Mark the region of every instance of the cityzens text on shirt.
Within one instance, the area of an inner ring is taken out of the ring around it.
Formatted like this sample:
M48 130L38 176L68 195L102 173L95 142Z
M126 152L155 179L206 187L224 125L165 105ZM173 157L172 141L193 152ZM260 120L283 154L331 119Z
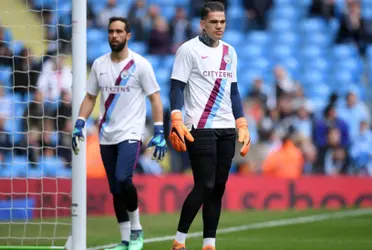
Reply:
M227 71L221 70L219 71L203 71L203 76L206 77L225 78L232 78L232 73L231 71Z
M130 87L128 86L100 86L100 90L103 92L107 92L115 94L120 93L130 92Z

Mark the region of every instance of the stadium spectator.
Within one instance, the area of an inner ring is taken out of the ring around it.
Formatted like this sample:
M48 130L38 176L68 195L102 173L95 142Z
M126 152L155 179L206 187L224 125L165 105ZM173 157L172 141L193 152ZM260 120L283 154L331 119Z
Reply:
M279 98L280 98L285 94L292 94L296 91L296 86L294 82L288 72L284 67L280 65L276 65L274 68L274 74L276 90L276 96L277 102Z
M315 165L314 172L324 174L333 175L342 173L345 174L349 171L349 157L347 151L347 147L342 145L342 137L340 129L336 127L332 127L328 129L326 137L326 144L319 147L318 152L318 157L317 161Z
M32 52L30 48L23 48L19 55L14 56L13 80L14 86L14 91L20 94L23 99L30 93L34 93L36 89L36 84L38 76L37 69L37 63L32 55L31 57Z
M268 18L267 19L268 12L272 6L273 2L272 0L243 0L243 4L245 11L246 16L248 20L247 21L247 30L264 30L267 28L267 24Z
M287 126L287 127L293 123L293 115L295 110L294 109L292 102L293 99L291 95L287 94L285 94L281 96L277 102L277 107L279 111L281 122L283 126Z
M44 30L45 34L45 38L43 39L47 41L48 53L54 53L61 52L62 47L65 50L69 49L70 45L69 41L71 40L71 35L69 31L68 25L63 25L63 22L56 13L51 7L46 7L41 10L42 20L43 25L45 28ZM71 14L67 17L70 19Z
M45 118L44 121L44 126L42 131L42 135L40 139L40 145L45 146L51 147L55 147L57 144L57 132L54 128L54 119L52 118Z
M263 79L259 77L257 78L255 78L253 82L253 86L252 90L248 93L248 98L256 98L262 105L266 107L267 105L268 97L268 93L265 91Z
M5 39L5 34L6 30L1 25L0 28L0 66L6 66L11 67L13 66L12 62L12 58L13 54L11 50L10 51L9 46Z
M20 149L19 152L20 155L26 155L30 164L32 168L37 168L38 166L39 159L42 154L42 146L40 143L41 133L36 133L33 131L27 131L26 136L21 142L18 148Z
M5 129L5 124L7 120L3 117L0 116L0 163L1 161L2 163L6 156L10 156L10 155L12 151L13 143L11 133Z
M158 55L165 55L170 54L171 50L171 40L169 34L169 29L168 25L166 21L163 17L158 17L156 18L149 36L148 45L148 52L149 54Z
M291 137L294 134L289 133L283 138L283 142L280 148L270 153L264 161L262 165L262 171L264 176L273 176L282 178L286 178L295 179L299 178L302 174L304 163L304 159L301 150L295 146Z
M366 121L369 125L371 121L371 114L367 107L363 102L359 101L357 96L355 92L349 92L346 97L346 102L341 102L337 110L337 112L340 118L347 122L350 141L353 142L358 135L360 131L360 126L361 122Z
M72 123L71 118L69 119L65 119L67 120L61 124L64 124L60 127L58 127L57 134L57 140L56 151L57 155L63 162L65 167L70 168L71 168L72 157L71 144ZM94 157L91 154L90 157Z
M297 132L309 139L313 138L312 137L313 127L313 122L310 115L308 110L306 106L304 105L298 109L295 116L293 120L293 125Z
M301 108L302 107L306 107L306 108L308 112L312 112L314 107L313 108L313 103L312 103L310 98L306 97L304 91L302 84L298 82L296 82L295 85L295 89L293 94L292 105L294 110L297 110Z
M158 18L161 17L160 12L160 7L154 3L147 8L147 13L143 18L143 20L144 34L148 34L152 30L155 23ZM145 36L145 39L147 40L150 38L147 36Z
M34 99L29 101L27 106L24 111L23 116L24 117L22 127L23 130L26 134L17 145L17 154L22 155L26 155L32 167L37 168L37 163L41 154L41 148L42 146L40 142L42 136L42 132L44 127L44 108L42 96L41 92L36 91L34 97Z
M265 116L260 122L259 128L260 134L261 139L266 140L270 137L270 136L273 130L276 133L280 133L281 129L280 116L279 110L275 107L276 108L269 109L266 111L266 115Z
M313 136L314 141L315 145L319 148L325 147L327 144L327 133L328 135L331 128L336 128L339 130L341 139L340 140L341 145L345 147L349 146L349 135L348 128L346 122L337 115L335 105L331 104L326 107L324 111L324 115L323 119L320 119L315 122Z
M4 90L3 84L0 80L0 116L5 119L12 119L13 117L13 107L14 103L10 96L6 94Z
M346 170L347 172L349 168L349 162L346 149L340 146L338 146L327 152L325 156L324 167L325 165L325 174L329 175L333 175L346 174Z
M60 129L65 127L65 123L69 120L71 119L72 111L72 95L70 91L62 90L58 107L52 116L57 118L56 119L55 129L60 130Z
M47 34L48 40L57 40L58 30L58 25L58 20L51 7L49 5L49 9L48 7L42 9L41 13L41 17L42 23L46 30L45 31ZM53 38L55 39L50 39Z
M185 9L182 7L177 7L175 16L174 17L171 21L169 30L171 39L172 39L172 53L175 53L180 45L187 40L189 40L192 36L192 29L191 24L188 18L187 17Z
M357 0L352 0L347 2L347 8L345 13L343 13L340 19L340 27L337 34L336 39L336 43L354 43L359 49L362 54L364 54L366 47L367 43L372 43L372 30L370 25L372 25L371 21L367 21L362 18L361 11L361 3Z
M45 107L46 112L54 111L57 107L58 101L63 90L69 92L71 92L72 81L72 77L71 68L64 63L64 56L58 56L51 61L51 68L47 67L47 68L44 67L38 79L37 83L38 91L42 92L42 97L44 101Z
M243 109L245 114L251 117L252 120L253 118L258 125L260 122L263 118L265 114L266 107L263 105L261 103L258 99L252 98L242 99L243 105Z
M24 111L23 115L24 119L23 127L23 131L41 132L43 128L44 110L43 100L41 92L37 91L34 96L34 99L28 102L28 106Z
M368 122L363 120L360 124L360 130L354 141L350 150L350 153L353 164L353 172L362 175L367 175L372 176L372 130L368 126Z
M105 7L99 14L97 23L99 27L103 29L107 29L108 27L109 22L109 18L115 16L123 16L126 14L126 10L125 10L121 7L117 5L117 0L107 0L107 3Z
M144 26L145 20L147 13L147 8L145 4L145 0L135 0L137 1L133 2L128 14L128 20L130 20L132 25L131 28L133 29L134 39L136 41L144 41L145 39L145 30Z
M313 0L311 5L310 8L309 14L313 17L322 17L326 19L326 20L330 20L332 18L336 16L336 7L335 0Z
M303 173L306 174L310 174L312 173L317 160L318 154L317 150L314 144L312 143L311 138L306 137L301 135L302 134L297 134L298 138L297 144L300 149L302 152L304 159Z

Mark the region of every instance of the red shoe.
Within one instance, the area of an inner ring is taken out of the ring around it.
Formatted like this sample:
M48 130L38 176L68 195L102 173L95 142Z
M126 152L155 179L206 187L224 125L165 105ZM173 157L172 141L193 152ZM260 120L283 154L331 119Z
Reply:
M182 244L176 241L174 241L172 245L172 246L171 250L187 250L187 247L186 249L185 244Z

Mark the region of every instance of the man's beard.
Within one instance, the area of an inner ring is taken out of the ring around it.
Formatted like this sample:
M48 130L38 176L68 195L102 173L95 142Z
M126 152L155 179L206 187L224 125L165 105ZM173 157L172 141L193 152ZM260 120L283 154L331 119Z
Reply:
M125 40L121 43L113 44L110 42L109 44L112 51L113 52L118 52L122 51L126 44L126 40Z

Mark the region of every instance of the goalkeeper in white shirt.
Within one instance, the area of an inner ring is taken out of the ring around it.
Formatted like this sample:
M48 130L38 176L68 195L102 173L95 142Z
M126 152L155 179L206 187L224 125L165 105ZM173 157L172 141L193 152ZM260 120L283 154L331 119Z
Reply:
M159 92L160 88L156 80L153 68L147 60L127 47L127 43L131 36L130 27L127 19L120 17L113 17L109 19L108 36L109 42L112 52L104 55L95 60L86 87L87 92L79 111L79 116L73 132L72 145L74 153L78 154L80 145L79 141L84 140L84 132L85 122L92 112L98 93L101 91L99 132L101 156L103 161L113 199L114 207L121 234L121 243L110 249L121 250L143 250L144 238L139 216L137 191L132 181L133 173L138 161L145 129L146 111L146 95L151 102L154 125L154 134L147 147L154 147L153 159L162 160L167 151L167 147L163 131L163 108Z
M234 48L221 40L226 26L225 10L222 3L216 1L207 3L202 7L200 25L202 29L202 34L184 43L177 51L171 77L171 116L172 124L170 136L170 142L177 151L188 151L194 179L194 187L187 197L183 205L175 239L172 246L172 250L186 250L186 237L192 222L201 207L203 212L203 250L215 250L216 232L221 212L221 203L235 150L236 134L236 127L238 131L238 141L242 143L241 156L246 155L250 147L250 139L247 122L244 116L237 81L237 56ZM181 112L184 103L185 115L184 120Z

